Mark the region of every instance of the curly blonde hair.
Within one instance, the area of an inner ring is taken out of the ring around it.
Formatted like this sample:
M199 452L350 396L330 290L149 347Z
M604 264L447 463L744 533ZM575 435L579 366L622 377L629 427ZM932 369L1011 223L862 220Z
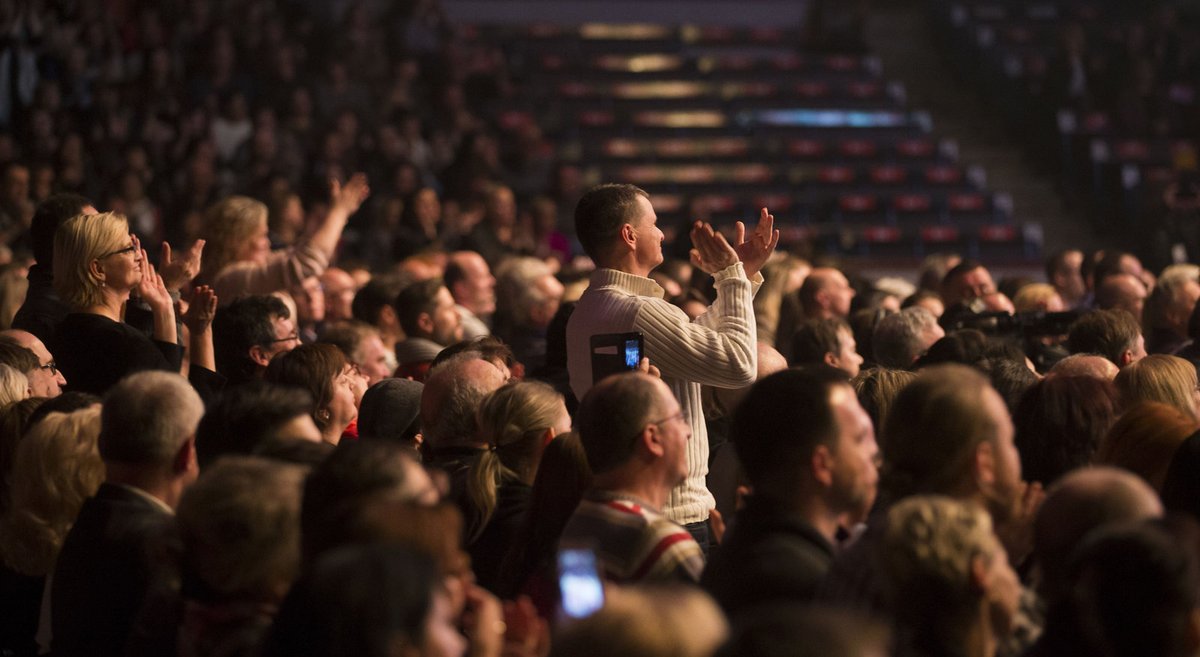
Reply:
M12 503L8 513L0 523L0 555L8 566L27 576L44 576L51 570L65 537L86 499L95 494L105 477L105 467L99 454L100 408L99 404L67 414L53 412L33 426L17 446L12 477Z

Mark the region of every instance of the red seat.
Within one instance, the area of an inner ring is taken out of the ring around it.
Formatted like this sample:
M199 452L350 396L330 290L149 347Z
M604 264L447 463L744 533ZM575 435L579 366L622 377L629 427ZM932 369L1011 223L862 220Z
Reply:
M812 139L799 139L791 141L788 145L788 151L791 155L803 158L811 158L813 159L822 157L826 151L826 146L823 142Z
M817 177L820 182L832 184L844 184L853 182L856 177L856 170L847 166L827 166L821 168L818 172Z
M892 206L897 212L904 213L917 213L928 212L933 207L932 199L926 194L900 194L892 198Z
M872 181L878 184L891 185L904 183L907 179L908 175L908 170L903 167L892 165L883 165L874 167L870 171L870 177Z
M839 209L846 213L870 213L878 210L879 204L879 200L875 195L869 194L843 194L838 197L838 205Z
M932 141L925 139L907 139L897 142L895 147L898 154L905 157L918 158L926 158L931 156L934 152L935 146Z
M959 167L947 165L936 165L925 168L925 178L927 182L934 184L944 185L960 183L963 179L963 172Z
M839 146L841 153L847 157L864 158L874 157L878 152L878 146L875 141L864 139L850 139L842 142Z

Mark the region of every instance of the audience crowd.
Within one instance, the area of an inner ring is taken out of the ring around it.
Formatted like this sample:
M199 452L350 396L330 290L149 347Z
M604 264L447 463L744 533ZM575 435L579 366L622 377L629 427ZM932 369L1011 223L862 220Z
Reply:
M1151 273L1130 252L1063 250L1047 258L1045 280L993 277L986 263L942 253L926 259L918 282L865 279L831 259L788 253L769 211L725 231L699 221L668 245L647 193L629 184L569 185L531 126L501 126L489 104L514 92L497 51L457 35L433 2L248 2L5 4L0 145L0 221L10 262L0 312L0 655L109 656L735 656L800 655L1013 657L1051 655L1200 655L1200 265L1176 265Z

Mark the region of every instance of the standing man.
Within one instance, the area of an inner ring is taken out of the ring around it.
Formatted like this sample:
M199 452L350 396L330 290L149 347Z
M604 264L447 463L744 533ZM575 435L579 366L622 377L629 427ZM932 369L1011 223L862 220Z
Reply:
M607 184L592 188L579 200L575 212L576 231L585 251L598 266L567 325L568 372L573 391L581 400L592 385L590 337L599 334L639 332L644 336L645 354L656 365L680 405L693 437L687 444L687 478L672 490L664 510L667 518L688 528L703 549L708 543L707 519L716 502L705 486L709 445L700 399L700 385L722 388L742 388L753 382L757 367L756 328L751 299L763 280L759 272L780 239L771 215L763 208L757 228L747 238L744 224L737 223L737 238L732 246L709 225L697 221L692 230L691 264L714 277L717 296L711 308L693 323L683 311L666 301L661 287L647 276L663 261L662 244L664 237L645 191L628 184Z

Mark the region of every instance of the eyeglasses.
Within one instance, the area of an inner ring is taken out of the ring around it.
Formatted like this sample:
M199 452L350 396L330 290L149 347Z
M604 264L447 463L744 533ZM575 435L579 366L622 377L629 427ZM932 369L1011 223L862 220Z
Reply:
M57 376L58 373L58 369L55 361L51 360L50 362L38 366L39 369L49 370L51 374Z
M297 341L298 343L301 339L298 332L285 337L273 339L266 342L266 344L271 344L283 342Z
M137 247L135 244L131 244L124 248L101 255L98 259L104 259L116 255L120 255L128 253L133 253L137 251Z
M669 422L677 419L683 422L684 418L682 410L681 408L678 412L668 417L658 421L647 423L650 425L656 426L660 426Z

